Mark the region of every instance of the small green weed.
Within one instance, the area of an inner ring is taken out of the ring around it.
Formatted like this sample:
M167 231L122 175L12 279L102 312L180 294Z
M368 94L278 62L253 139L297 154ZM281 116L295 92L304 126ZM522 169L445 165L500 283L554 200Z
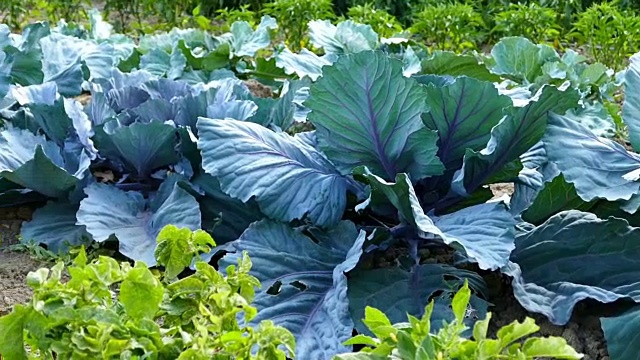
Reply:
M438 360L453 359L463 360L482 359L490 360L495 359L533 359L539 357L569 359L581 359L584 355L578 353L560 337L527 337L540 330L533 319L527 317L522 323L517 321L503 327L497 333L497 339L489 339L487 335L491 313L487 314L486 319L476 322L472 333L474 339L467 339L461 335L469 328L464 323L471 294L467 282L454 296L451 306L456 319L446 324L436 333L431 333L431 325L430 318L434 308L433 301L427 306L421 319L409 315L408 323L392 324L384 313L372 307L366 307L364 323L375 337L359 334L344 344L365 346L361 353L352 353L335 356L334 360L380 360L390 358L413 359L434 359Z

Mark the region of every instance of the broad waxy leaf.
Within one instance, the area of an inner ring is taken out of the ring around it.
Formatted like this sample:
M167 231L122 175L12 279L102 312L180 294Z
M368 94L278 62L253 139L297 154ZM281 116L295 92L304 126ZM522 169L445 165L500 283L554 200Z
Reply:
M354 324L349 314L349 303L347 297L347 279L345 273L354 268L360 257L365 236L364 232L358 232L351 222L342 222L327 232L318 232L314 233L318 243L296 230L291 229L285 224L265 220L255 223L236 241L231 243L236 252L225 256L220 263L221 268L236 263L241 251L247 251L254 265L250 273L261 281L262 289L257 293L253 305L257 307L259 312L253 322L269 319L291 331L296 338L296 358L303 360L330 359L337 353L349 351L342 343L351 337Z
M563 175L559 175L549 182L545 184L535 197L534 201L530 205L522 214L523 220L536 225L542 223L551 216L562 211L574 209L583 211L587 211L593 206L595 201L590 202L586 202L580 198L572 184L566 182Z
M370 25L360 24L356 23L351 20L347 20L334 25L328 20L313 20L308 23L309 29L309 37L311 42L315 47L324 49L325 53L339 55L356 53L364 51L375 50L378 46L378 34L374 32Z
M122 302L125 312L132 318L138 320L145 319L153 319L155 314L159 310L163 297L164 289L161 283L154 276L144 263L137 262L134 268L129 271L120 285L120 291L117 298Z
M411 46L407 46L406 50L402 53L403 71L403 75L407 77L411 77L411 76L420 72L422 68L421 66L420 59Z
M31 126L25 126L12 122L17 126L30 129L35 132L41 131L45 133L49 139L55 142L60 146L64 146L65 142L71 141L81 143L92 160L94 159L97 151L93 145L91 138L94 134L91 122L83 110L82 104L75 100L59 96L57 84L51 81L40 85L34 85L13 89L12 94L21 106L29 110L29 114L26 116Z
M640 344L640 308L637 306L618 316L601 318L601 325L607 345L607 351L611 359L616 360L636 360L640 359L640 350L637 345Z
M463 55L445 51L435 51L431 57L427 58L422 61L422 74L458 76L466 76L485 81L495 82L500 80L499 76L491 73L488 69L486 65L481 63L478 58L472 55Z
M504 204L497 202L476 205L464 208L455 212L438 217L433 217L434 225L442 231L445 243L452 245L458 244L463 247L467 256L477 263L481 269L496 270L507 264L511 252L515 247L514 243L515 237L515 226L516 222Z
M81 201L77 216L78 225L84 225L95 241L104 242L114 235L118 238L120 252L131 259L144 261L148 266L154 266L156 262L154 255L157 235L164 226L170 224L195 230L201 228L201 216L199 206L195 198L175 183L165 199L155 199L149 204L139 192L126 192L109 185L96 183L85 188L86 198Z
M175 163L180 159L176 150L177 140L177 132L173 126L159 122L143 123L135 123L128 126L119 126L114 119L103 127L98 127L94 138L95 146L101 154L106 157L119 160L141 177L146 179L152 171L167 165Z
M254 198L245 203L229 196L220 189L220 185L217 179L205 173L201 173L192 178L192 183L204 191L204 197L198 199L202 213L203 219L203 228L212 233L215 240L218 244L223 244L238 239L243 232L255 221L265 218Z
M424 213L417 195L413 186L407 174L397 174L395 183L388 182L380 177L371 173L367 168L357 168L355 173L363 176L368 179L374 193L380 193L385 196L388 200L398 211L398 215L401 220L414 227L417 231L419 236L425 237L429 237L429 234L441 235L442 233L435 225L432 219Z
M29 109L30 113L33 117L33 122L38 126L31 131L41 130L46 134L48 138L54 141L59 145L63 144L65 139L67 139L73 129L73 123L65 111L64 100L58 93L58 86L53 82L49 82L39 85L34 85L13 89L12 94L19 104Z
M628 298L640 300L640 282L638 275L640 267L640 229L629 226L627 220L611 217L603 221L593 214L571 210L553 216L548 221L528 232L519 235L516 239L516 247L511 256L511 263L502 270L513 277L514 295L526 310L546 315L553 324L563 325L568 322L573 308L578 301L589 298L605 303L613 302L619 299Z
M442 173L443 165L437 157L437 135L424 127L419 117L426 109L424 89L415 80L402 77L402 62L387 57L381 52L361 52L354 55L344 56L332 66L325 68L323 77L311 86L310 97L305 104L312 112L307 116L315 126L319 147L344 175L349 173L357 166L366 165L372 172L389 180L394 179L397 173L408 172L414 181Z
M492 129L490 139L485 148L478 152L471 150L466 150L463 167L454 179L452 186L455 193L462 195L469 194L482 185L492 175L498 171L502 170L505 165L516 159L541 140L545 131L550 112L561 113L576 106L579 98L578 94L573 91L560 92L557 88L546 86L542 89L538 100L520 108L512 108L504 119Z
M27 360L28 359L24 344L24 330L25 324L28 318L28 310L24 305L18 304L15 307L12 313L6 316L0 317L0 355L1 355L8 359L23 360Z
M198 147L202 153L204 171L219 179L222 191L246 203L254 195L263 212L271 218L284 221L303 218L306 213L314 223L321 226L329 226L338 222L341 218L346 205L346 192L349 185L348 180L337 172L329 161L324 158L319 152L285 133L275 133L257 124L233 120L219 120L200 118L197 125L200 136Z
M453 315L449 307L450 301L447 297L453 286L462 285L467 278L471 287L480 291L485 287L483 279L472 272L441 264L426 264L415 267L409 272L403 270L399 268L384 268L369 270L357 270L350 274L349 281L348 294L352 318L356 321L356 328L360 334L371 334L361 321L364 317L365 307L370 306L380 310L387 316L392 323L405 322L408 314L418 317L422 316L429 301L437 292L444 292L442 296L436 297L435 306L431 319L432 331L436 331L442 324L442 320L453 321ZM484 301L474 295L470 304L482 319L486 313L487 305ZM449 283L445 278L455 277Z
M305 122L308 111L302 104L308 97L308 91L310 82L306 79L301 80L285 81L279 99L254 99L260 107L254 118L262 118L268 123L260 123L264 126L271 124L278 126L281 130L287 130L296 122ZM265 101L273 101L272 106L265 106ZM264 107L266 113L260 113Z
M401 219L413 226L419 236L428 239L435 235L441 237L444 242L455 247L462 247L467 255L483 269L498 269L507 263L511 252L514 247L515 221L504 205L500 203L488 203L471 206L455 212L438 217L430 217L426 215L420 204L414 189L405 173L396 176L396 183L389 183L372 174L362 173L370 182L374 190L383 193L398 210Z
M47 249L56 253L60 251L65 251L69 245L74 246L82 244L87 244L91 238L84 226L77 225L76 213L78 209L78 205L64 202L51 202L46 205L36 210L35 211L31 220L22 224L21 231L21 241L28 243L35 239L38 243L47 244Z
M187 59L178 48L174 48L170 54L162 50L154 49L140 57L140 69L145 70L154 75L160 77L166 77L169 79L177 79L182 75L187 63Z
M64 50L64 56L68 58L79 57L82 61L84 67L85 65L89 72L87 78L91 80L99 78L108 78L113 71L117 56L115 46L111 41L96 42L79 39L77 37L53 35L46 37L54 40L57 47ZM43 53L43 68L46 64L47 55ZM41 39L40 43L42 46L45 39Z
M615 136L616 132L614 121L606 108L600 103L587 104L586 106L579 109L571 109L563 116L565 117L578 122L585 126L597 136L602 137L612 138Z
M61 94L67 96L74 96L79 95L82 91L81 85L84 80L81 58L71 47L65 47L63 38L67 38L58 34L52 34L40 40L40 43L43 54L42 60L43 82L52 82L56 83Z
M90 164L90 160L84 151L74 153L62 151L57 145L41 136L33 135L29 130L9 129L0 132L0 176L14 183L33 190L50 197L59 197L67 194L85 174Z
M507 96L499 95L495 86L491 83L465 77L459 77L452 83L440 87L426 86L426 100L429 107L429 111L421 116L427 128L438 131L438 156L448 170L460 168L466 148L479 151L484 148L491 136L491 129L504 117L503 110L512 105L511 101Z
M268 46L270 42L269 30L277 28L277 25L275 19L267 15L262 17L261 21L256 30L251 29L250 24L244 21L236 21L231 26L231 32L234 36L232 41L234 54L237 56L255 56L257 51Z
M491 52L495 65L490 69L493 73L512 78L517 81L521 81L527 84L535 82L537 77L543 74L542 66L549 61L560 60L559 56L553 48L545 44L536 45L526 38L522 37L507 37L500 40L493 48Z
M564 176L565 180L574 185L578 195L584 200L588 202L598 198L606 199L610 201L621 200L628 200L640 191L640 182L636 181L640 176L640 155L626 151L623 146L611 140L597 137L582 125L565 117L554 114L550 116L548 127L543 139L547 153L548 158L555 163Z
M322 74L322 68L331 65L336 60L336 56L332 54L328 54L321 57L306 49L302 49L299 53L292 53L287 47L275 54L276 65L284 70L286 74L291 75L295 74L300 78L308 77L315 82Z
M629 139L635 151L640 151L640 52L630 58L630 62L625 74L625 100L623 105L622 114L623 120L629 130Z
M0 50L0 99L4 98L9 92L11 84L13 83L11 76L11 65L7 63L9 59L8 59L6 54Z
M140 37L138 48L142 53L146 53L154 49L159 49L170 52L174 45L182 40L190 48L194 48L198 46L207 46L211 40L210 36L207 32L197 29L185 29L173 28L171 31L162 33L146 34Z

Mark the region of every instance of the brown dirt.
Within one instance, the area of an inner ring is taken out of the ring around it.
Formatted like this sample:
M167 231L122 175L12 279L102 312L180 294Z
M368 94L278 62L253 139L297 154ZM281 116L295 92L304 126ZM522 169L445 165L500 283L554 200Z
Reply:
M272 98L274 94L271 88L266 86L254 79L244 80L244 83L247 87L253 96L261 98Z
M541 329L533 336L561 336L578 352L585 354L584 360L605 360L609 359L603 332L600 326L600 317L613 315L616 311L615 307L594 303L584 302L578 303L568 324L564 326L557 326L548 321L544 316L527 312L514 297L509 278L493 273L485 278L491 292L489 301L496 305L488 309L492 314L489 331L490 336L494 336L500 327L507 325L515 320L522 321L527 317L533 318ZM515 186L511 183L499 183L489 185L496 199L506 195L512 196Z
M513 183L495 183L497 184L493 184L489 185L494 195L494 199L499 198L506 194L507 195L511 196L514 192L514 187Z
M13 305L26 302L31 296L32 292L25 282L28 273L48 264L32 259L28 253L14 252L8 252L7 247L18 242L17 236L19 233L22 222L30 219L32 211L28 208L8 209L4 208L0 208L0 316L8 313Z
M491 292L489 300L496 306L489 307L492 317L489 328L489 336L494 337L498 329L516 320L522 321L527 317L533 318L541 329L532 336L561 336L577 351L585 355L583 360L609 360L603 332L600 326L600 317L616 315L619 311L616 306L606 305L593 302L584 302L578 303L569 322L564 326L557 326L552 324L542 315L529 313L518 303L513 294L509 278L494 273L484 278L488 283Z
M41 267L50 265L33 259L26 253L0 251L0 316L10 312L12 307L16 304L23 303L29 300L32 294L32 290L25 283L26 277L28 273Z

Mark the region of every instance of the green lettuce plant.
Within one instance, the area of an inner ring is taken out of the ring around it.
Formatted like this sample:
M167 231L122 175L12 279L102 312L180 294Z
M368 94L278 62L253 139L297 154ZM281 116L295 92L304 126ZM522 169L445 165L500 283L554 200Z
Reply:
M284 359L293 357L295 342L292 333L270 321L262 321L254 327L248 325L258 311L250 305L259 281L249 274L252 264L245 252L236 265L229 265L223 274L204 261L195 262L195 274L178 279L178 275L190 264L194 255L209 250L215 243L208 233L168 225L160 232L155 253L158 263L165 267L162 274L149 270L144 262L118 263L115 259L104 256L88 263L84 248L67 269L61 261L51 269L45 268L29 273L27 283L34 291L33 298L26 304L16 306L10 314L0 318L0 355L7 359L137 359ZM65 269L69 276L68 281L63 280ZM25 344L31 349L27 356ZM240 314L243 320L239 323L237 319Z
M455 317L453 321L446 323L436 332L432 332L431 319L435 303L431 301L427 306L421 319L408 314L408 322L393 324L383 312L372 307L366 307L363 322L374 337L360 334L345 342L350 345L365 345L364 349L359 353L349 353L336 356L333 360L371 360L388 359L419 360L434 359L440 360L451 359L463 360L480 359L484 360L499 359L534 359L539 357L561 359L581 359L584 355L578 353L560 337L529 337L540 329L533 319L527 317L523 322L515 321L497 330L497 339L487 337L491 313L487 313L486 319L474 323L472 339L462 335L468 328L463 320L469 316L468 309L471 292L466 282L453 298L451 307Z

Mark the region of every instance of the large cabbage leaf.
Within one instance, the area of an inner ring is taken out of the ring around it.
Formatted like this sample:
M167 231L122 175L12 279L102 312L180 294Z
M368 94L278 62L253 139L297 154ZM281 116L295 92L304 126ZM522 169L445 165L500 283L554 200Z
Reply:
M495 82L500 80L499 76L491 73L487 68L487 66L481 62L479 57L472 55L466 55L445 51L436 51L429 57L424 59L421 64L423 74L458 76L466 76L486 81Z
M535 195L532 201L522 214L523 220L536 225L540 224L553 215L562 211L574 209L583 211L587 211L594 206L596 201L586 202L578 195L573 184L567 182L562 174L560 174L544 185Z
M38 209L34 212L31 220L22 224L21 231L21 241L24 243L29 243L33 241L47 245L47 249L56 253L66 251L69 246L76 246L82 244L87 244L92 240L85 227L77 225L76 213L79 205L66 202L49 202L45 206Z
M118 160L140 178L148 178L153 171L164 166L175 163L180 159L177 150L177 131L173 126L159 122L143 123L135 123L128 126L119 126L117 120L113 120L96 129L94 143L101 155L114 160Z
M616 134L616 126L611 115L602 103L597 102L588 104L578 109L570 109L564 116L572 120L579 122L595 134L601 137L613 138Z
M553 324L564 325L569 321L573 307L581 300L589 298L605 303L627 298L640 301L640 229L629 226L626 220L619 218L600 219L596 215L575 210L570 210L553 216L544 223L530 231L516 237L516 247L511 256L511 263L503 270L513 278L512 284L516 298L525 309L546 315Z
M432 331L437 331L442 325L442 320L452 321L453 317L450 308L450 302L449 298L452 294L452 290L462 285L465 279L469 281L470 287L477 291L483 292L485 288L484 280L474 272L460 269L444 264L424 264L407 271L396 267L367 270L357 270L350 273L348 293L350 310L358 332L365 334L370 333L362 321L367 306L374 307L384 312L389 318L392 323L398 323L405 322L408 314L418 317L423 316L426 305L432 300L436 300L431 320ZM487 308L487 303L475 295L470 300L471 312L477 317L468 322L472 323L479 318L484 318Z
M549 120L549 125L543 139L547 153L548 158L555 163L564 176L565 180L574 185L578 195L584 200L589 201L600 198L612 201L619 200L628 200L640 191L640 182L635 181L640 177L640 155L628 151L621 145L611 140L598 137L581 124L562 116L552 115Z
M378 47L378 34L374 32L370 25L356 23L351 20L347 20L334 25L328 20L313 20L308 23L309 29L309 35L311 42L315 47L324 49L325 53L338 55L356 53L363 51L374 50Z
M203 222L202 221L203 228L211 232L217 244L220 245L238 239L243 232L248 228L251 223L260 220L264 217L256 201L252 199L245 203L226 194L220 189L220 185L217 179L205 173L201 173L192 178L192 183L204 192L204 196L198 198L202 212Z
M268 46L271 41L269 31L277 28L277 24L275 19L267 15L262 17L260 22L255 31L251 27L249 23L244 21L237 21L232 24L230 29L233 36L232 41L232 46L234 54L239 57L246 56L255 56L256 52Z
M147 201L141 193L132 191L126 192L110 185L95 183L88 186L84 189L87 197L81 201L77 216L77 224L85 226L87 231L95 241L103 242L115 235L119 242L119 251L124 255L134 260L144 261L148 266L154 266L156 262L154 255L157 235L164 226L172 224L180 228L184 227L194 230L201 228L201 215L199 205L194 197L173 181L164 181L163 186L172 188L158 191L158 197Z
M19 121L12 119L12 124L19 127L28 129L35 133L42 132L60 146L64 146L65 142L76 142L82 144L91 159L95 158L97 151L93 145L91 138L94 134L92 125L81 103L74 99L62 97L58 92L58 86L53 82L47 82L40 85L32 85L13 89L11 94L22 108L19 112L24 110L24 118Z
M577 92L568 90L563 92L554 87L545 86L541 91L537 100L531 102L523 107L511 108L504 119L492 129L490 139L485 148L480 151L476 151L469 149L465 152L463 167L453 180L453 190L460 195L465 195L469 194L485 183L492 176L503 169L509 163L515 160L541 140L546 128L550 112L561 114L567 110L576 107L579 99Z
M630 310L618 316L601 318L601 325L607 345L607 352L611 359L616 360L636 360L640 359L640 307L636 306Z
M171 54L159 49L153 49L140 57L140 69L147 71L152 74L159 77L165 77L173 80L181 77L187 65L187 59L179 48L177 46L172 49Z
M5 97L9 91L10 87L12 83L11 74L11 67L9 63L8 65L8 60L7 56L4 52L0 50L0 99Z
M425 128L419 116L427 109L424 101L425 91L415 80L402 77L402 62L390 58L381 52L361 52L354 55L344 56L333 65L324 69L324 76L311 86L310 97L304 104L312 111L308 117L315 126L319 147L342 173L350 173L356 166L365 165L374 173L388 180L394 179L397 173L408 172L414 181L442 173L443 165L437 157L436 133Z
M623 119L629 130L629 139L633 147L636 151L640 151L640 52L631 57L629 66L626 71L625 76L625 101L623 107Z
M65 111L65 99L58 92L58 85L54 82L48 82L38 85L32 85L14 89L11 94L23 108L28 109L25 122L20 124L16 123L16 126L20 126L36 132L42 131L50 139L61 145L71 135L74 130L73 123Z
M498 269L507 263L511 252L514 247L515 229L515 221L504 205L496 202L476 205L448 214L439 217L427 216L421 206L414 189L406 174L398 174L395 183L390 183L375 175L365 173L364 176L369 180L373 190L382 193L396 207L402 220L416 230L419 236L426 239L431 238L435 235L439 237L446 243L463 250L472 261L477 262L482 269Z
M494 63L490 70L494 73L501 75L526 84L534 83L539 76L543 75L543 65L547 62L561 59L553 48L545 44L536 45L526 38L522 37L507 37L500 40L493 48L491 52Z
M256 295L253 305L257 307L258 313L252 322L270 319L290 330L296 338L296 358L303 360L328 360L338 353L351 350L342 343L351 337L354 324L349 313L349 301L347 297L347 279L345 273L353 269L359 260L365 238L365 232L358 232L352 222L342 222L327 232L314 232L317 243L299 231L292 229L285 224L262 220L252 225L238 240L231 243L236 252L225 256L220 263L222 268L236 263L242 251L247 251L253 263L251 273L261 281L263 287Z
M86 176L90 161L89 157L84 150L76 151L63 150L51 141L46 140L44 136L35 135L29 131L15 128L0 131L0 176L7 180L50 197L63 197L76 185L78 181Z
M222 120L200 118L197 124L199 135L198 146L202 153L203 161L202 166L205 171L219 179L222 190L228 194L245 202L255 196L263 212L274 219L285 221L302 218L307 214L314 223L323 226L329 226L337 223L341 218L346 206L346 195L349 184L348 179L339 174L328 160L316 150L286 133L276 133L256 124L228 119Z
M453 82L440 87L431 85L426 87L426 100L429 107L428 112L422 115L423 120L427 128L438 131L438 156L448 170L457 169L461 166L466 148L478 151L485 147L491 136L491 130L504 116L503 110L511 106L511 101L507 96L499 95L498 91L492 83L465 77L459 77Z
M288 48L284 48L276 53L275 58L277 67L284 69L285 73L289 75L294 74L301 78L308 77L315 82L322 74L322 68L330 65L336 60L336 56L333 54L327 54L321 57L306 49L302 49L299 53L293 53Z

